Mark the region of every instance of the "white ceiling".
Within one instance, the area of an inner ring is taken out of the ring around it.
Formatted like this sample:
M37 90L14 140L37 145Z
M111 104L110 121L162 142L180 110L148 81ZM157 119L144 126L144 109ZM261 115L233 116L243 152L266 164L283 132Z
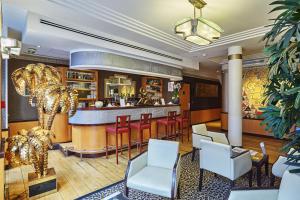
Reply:
M207 5L203 10L203 16L219 24L225 31L220 40L211 46L202 47L196 46L177 37L173 32L174 24L179 20L193 15L193 6L186 0L81 0L28 0L24 1L14 0L4 0L3 13L4 11L4 24L22 32L26 30L26 19L25 17L28 12L69 23L78 27L91 30L119 38L146 46L150 48L157 49L174 55L178 55L197 60L201 63L202 67L219 68L218 64L211 62L211 58L223 56L227 55L227 47L234 45L241 45L245 52L260 51L264 45L260 40L261 36L268 30L262 26L269 24L268 18L274 18L274 14L270 15L266 14L273 8L267 4L274 0L207 0ZM70 40L64 43L63 47L54 46L56 38L46 38L35 44L31 37L29 45L38 45L43 44L41 48L36 50L41 54L47 54L50 56L57 56L52 49L58 49L61 51L60 55L66 56L67 52L78 46ZM79 45L83 48L97 47L86 43L83 40Z

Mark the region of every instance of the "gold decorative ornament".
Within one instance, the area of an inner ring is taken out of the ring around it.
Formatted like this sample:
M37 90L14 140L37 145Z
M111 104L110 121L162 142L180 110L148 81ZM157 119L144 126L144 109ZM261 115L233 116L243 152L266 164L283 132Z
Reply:
M8 148L6 156L11 165L29 164L33 164L36 173L38 177L45 176L47 175L48 156L48 148L52 148L52 142L50 137L51 135L55 137L55 134L50 130L55 116L57 112L69 113L69 116L73 116L76 111L78 103L78 92L71 88L62 84L60 73L54 68L55 67L39 63L37 64L30 64L23 68L17 69L12 73L11 77L17 93L23 96L29 96L29 102L32 106L35 99L38 113L39 126L33 128L28 131L23 129L19 131L17 135L8 138ZM49 114L48 122L44 125L44 114Z
M139 96L140 94L140 99L137 104L138 105L153 105L153 101L152 98L153 94L146 91L145 88L141 87L139 91L140 92Z

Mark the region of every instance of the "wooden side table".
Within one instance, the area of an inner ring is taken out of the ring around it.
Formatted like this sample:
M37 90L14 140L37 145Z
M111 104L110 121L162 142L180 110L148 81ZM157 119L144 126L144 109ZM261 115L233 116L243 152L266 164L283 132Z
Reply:
M254 156L251 156L252 161L252 165L255 167L256 167L257 182L257 186L260 187L261 187L261 169L264 165L265 169L265 172L266 176L269 176L269 165L268 167L269 161L269 156L267 155L263 155L262 153L258 153Z

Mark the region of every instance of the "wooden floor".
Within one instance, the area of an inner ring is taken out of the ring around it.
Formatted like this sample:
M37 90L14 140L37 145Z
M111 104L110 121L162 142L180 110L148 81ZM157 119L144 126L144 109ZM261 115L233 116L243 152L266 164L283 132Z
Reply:
M65 199L73 199L106 186L123 179L127 165L127 156L126 151L119 160L119 165L115 165L115 156L111 155L109 159L101 158L86 158L82 161L77 157L74 156L66 157L58 150L49 151L49 166L55 168L58 178L58 192L40 199L54 200ZM9 195L10 199L26 199L27 193L26 189L27 187L27 176L28 172L32 172L33 168L30 166L24 166L12 169L6 171L6 182L9 186ZM260 137L249 135L243 135L243 144L245 148L250 148L255 150L259 150L259 142L264 141L268 152L270 156L270 162L274 162L277 158L279 154L279 150L283 143L282 141L271 138ZM180 144L180 150L181 154L189 152L192 150L191 140L188 142L186 137L184 142ZM218 122L207 123L209 129L214 130L219 129L220 125ZM133 155L138 154L134 150Z

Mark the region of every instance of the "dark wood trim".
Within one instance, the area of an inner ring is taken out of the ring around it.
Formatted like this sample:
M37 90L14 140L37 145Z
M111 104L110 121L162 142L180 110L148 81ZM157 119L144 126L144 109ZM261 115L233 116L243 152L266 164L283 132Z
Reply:
M9 128L5 128L0 131L9 131Z
M209 110L216 109L222 109L222 108L218 106L214 107L215 106L211 107L207 107L201 108L191 109L191 112L194 111Z
M216 121L220 121L222 119L220 118L211 120L207 121L204 121L200 123L191 124L191 125L195 125L199 124L212 122ZM227 131L229 130L224 130Z
M8 124L12 123L16 123L29 122L34 122L39 120L37 119L35 120L23 120L13 121L9 121Z
M262 121L265 119L261 118L248 118L244 117L241 119L252 120L258 120ZM228 112L221 112L221 114L227 114L228 116Z
M177 180L177 171L176 171L178 163L180 157L180 153L178 153L177 156L176 161L173 167L172 180L171 196L171 199L175 199L176 198L175 193L176 184Z

